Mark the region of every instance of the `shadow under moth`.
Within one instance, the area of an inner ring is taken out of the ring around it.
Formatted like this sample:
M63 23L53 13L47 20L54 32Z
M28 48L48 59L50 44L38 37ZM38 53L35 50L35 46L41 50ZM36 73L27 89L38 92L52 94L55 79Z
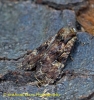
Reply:
M61 78L65 64L70 53L72 48L73 48L75 42L77 38L75 29L68 27L64 27L59 30L57 34L49 39L44 43L34 50L28 55L25 58L21 64L19 68L19 71L10 71L4 75L0 78L2 80L11 81L22 84L22 83L26 83L30 82L33 83L35 82L41 85L46 84L53 84L57 80ZM21 68L21 72L20 70Z

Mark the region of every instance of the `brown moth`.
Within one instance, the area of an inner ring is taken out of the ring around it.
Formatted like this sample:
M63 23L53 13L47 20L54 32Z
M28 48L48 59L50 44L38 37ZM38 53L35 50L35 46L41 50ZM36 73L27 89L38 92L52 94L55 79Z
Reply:
M54 83L55 80L59 78L62 73L62 69L63 69L67 59L73 46L74 46L74 44L77 38L76 36L76 32L73 28L65 27L66 28L61 28L58 33L43 44L39 47L33 51L32 52L25 60L22 64L22 68L25 70L30 70L32 71L35 67L36 72L35 75L37 79L41 82L44 82L49 84L50 83Z
M20 79L20 81L25 79L25 83L30 81L32 82L36 81L40 83L41 85L44 84L53 84L56 80L61 78L62 74L63 71L62 71L64 67L68 57L71 51L71 49L72 49L77 38L75 29L74 28L66 27L65 28L61 28L57 34L44 43L40 46L34 50L26 57L25 56L25 60L22 63L20 67L20 68L25 71L22 73L16 73L16 75L12 72L10 72L4 76L3 75L3 79L5 78L12 81L13 76L15 75L15 78L18 82ZM22 78L18 77L21 76ZM11 78L8 78L9 77Z

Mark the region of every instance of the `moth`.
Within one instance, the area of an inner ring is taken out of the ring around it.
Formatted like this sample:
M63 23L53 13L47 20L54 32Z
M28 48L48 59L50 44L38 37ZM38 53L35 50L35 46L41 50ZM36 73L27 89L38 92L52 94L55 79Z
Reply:
M49 39L37 48L34 50L26 57L25 58L20 66L20 68L25 72L21 73L19 72L18 74L17 71L15 75L15 73L11 71L7 73L7 74L3 76L3 80L5 78L7 80L11 80L12 82L12 79L19 81L24 80L28 82L30 81L32 82L36 81L40 83L41 84L52 84L57 81L57 80L61 78L63 70L64 67L68 57L71 51L71 49L72 49L77 38L76 34L76 30L73 28L68 27L64 27L60 29L57 34L56 34L51 38ZM21 76L22 78L18 77ZM16 77L13 77L14 76Z
M34 50L32 52L22 63L22 69L26 71L31 71L35 69L35 75L38 81L39 80L40 82L49 83L47 84L53 83L58 79L61 77L63 68L64 68L65 64L70 53L72 48L73 47L76 40L77 39L76 32L73 28L67 27L63 28L61 28L57 34L41 45L41 46Z

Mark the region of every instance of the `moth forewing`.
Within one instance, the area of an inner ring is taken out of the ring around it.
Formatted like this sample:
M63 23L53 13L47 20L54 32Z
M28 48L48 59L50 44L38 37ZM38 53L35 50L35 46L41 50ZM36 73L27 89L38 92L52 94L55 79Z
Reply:
M52 37L47 41L42 44L37 48L33 50L30 54L25 57L22 63L20 68L24 70L31 70L35 67L37 66L35 66L37 61L42 57L46 55L45 54L48 50L49 48L50 50L51 45L54 41L56 37L57 33L56 35Z
M75 31L71 28L65 27L67 28L64 28L60 29L56 36L55 40L51 43L50 48L49 48L47 53L46 51L46 56L41 58L40 59L41 64L38 68L36 74L36 75L40 80L46 80L47 83L49 80L53 80L49 82L51 83L54 82L58 77L59 76L60 78L61 71L63 67L64 69L64 66L70 53L73 46L76 40L76 35ZM45 73L41 75L39 71L40 67L42 69L42 73ZM48 77L46 79L44 76L44 79L41 78L43 78L42 75ZM67 40L66 44L65 41L65 40ZM38 75L37 73L38 71Z

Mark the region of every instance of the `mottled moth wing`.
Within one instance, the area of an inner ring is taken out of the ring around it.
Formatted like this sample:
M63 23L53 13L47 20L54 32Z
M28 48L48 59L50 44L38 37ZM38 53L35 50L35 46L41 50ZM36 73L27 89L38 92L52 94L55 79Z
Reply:
M54 41L57 34L56 35L52 37L47 41L41 45L37 48L32 51L29 55L25 57L22 63L19 67L24 70L29 70L29 71L34 69L36 67L36 63L40 58L44 56L45 52L47 52L47 51L50 47L53 42Z
M46 83L51 84L49 83L53 83L58 79L59 79L62 73L62 69L63 69L69 55L72 48L73 47L76 40L77 39L75 30L74 30L71 28L67 28L69 27L65 28L60 29L60 30L57 34L54 40L51 44L50 48L47 48L49 49L45 52L44 53L42 57L36 62L36 76L39 81L40 79L40 82Z
M68 57L73 46L75 42L77 37L76 36L76 32L72 28L66 27L65 28L61 28L57 34L44 43L39 47L37 49L33 50L31 54L26 57L24 61L22 63L22 69L27 70L35 70L36 73L35 74L36 78L42 82L47 83L54 83L54 81L60 77L62 73L62 69L63 69Z

